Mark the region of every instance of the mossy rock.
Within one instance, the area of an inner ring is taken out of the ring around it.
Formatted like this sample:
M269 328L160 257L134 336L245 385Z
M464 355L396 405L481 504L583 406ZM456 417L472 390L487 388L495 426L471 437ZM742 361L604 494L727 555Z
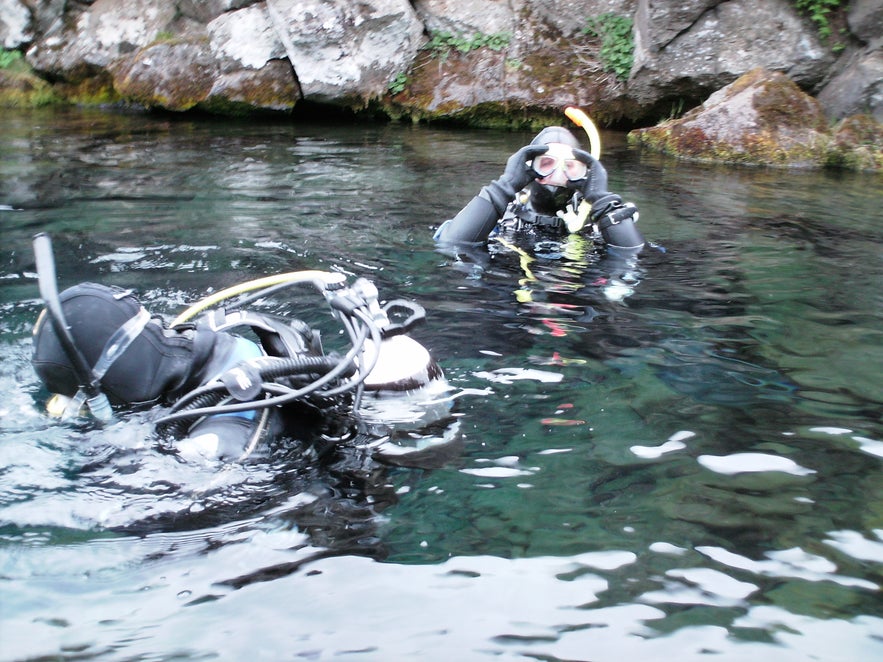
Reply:
M883 171L883 125L867 113L844 118L834 129L833 138L828 148L826 165L854 170L866 170Z
M0 51L4 56L3 68L0 68L0 107L13 108L30 108L64 103L63 99L52 87L48 82L36 76L22 56L16 51Z
M755 69L710 96L706 102L681 118L664 122L654 127L634 131L629 134L629 142L683 158L694 160L783 167L812 167L835 166L866 169L879 169L879 159L872 156L881 146L879 127L873 128L874 119L849 125L839 142L829 126L818 101L805 93L784 74Z

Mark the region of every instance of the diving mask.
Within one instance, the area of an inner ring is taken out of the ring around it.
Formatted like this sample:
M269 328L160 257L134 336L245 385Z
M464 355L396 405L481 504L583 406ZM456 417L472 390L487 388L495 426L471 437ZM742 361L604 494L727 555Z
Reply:
M587 176L588 170L587 164L575 158L571 147L559 143L550 143L548 152L534 158L531 164L532 169L542 179L550 178L561 180L560 176L556 176L559 170L568 181L575 181L583 179ZM562 186L564 182L558 184L554 181L543 182Z

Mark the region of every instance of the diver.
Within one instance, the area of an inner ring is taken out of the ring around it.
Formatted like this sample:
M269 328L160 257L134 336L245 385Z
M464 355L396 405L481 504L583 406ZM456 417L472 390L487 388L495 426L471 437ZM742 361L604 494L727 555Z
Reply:
M418 304L398 299L380 306L376 286L362 278L349 285L342 274L314 271L280 274L223 290L190 307L170 324L147 311L129 289L84 282L57 293L50 239L42 233L34 241L41 295L47 305L35 324L32 361L36 374L52 395L46 409L65 420L90 411L99 421L111 421L118 409L169 407L155 423L160 437L182 456L229 460L246 459L267 438L291 433L292 429L332 420L354 421L363 396L382 397L444 384L443 372L426 349L406 334L426 314ZM324 352L320 333L306 323L248 310L245 305L274 296L302 283L320 290L349 343L344 354Z
M453 218L444 222L434 234L435 241L444 246L472 246L482 244L496 231L512 229L518 232L528 231L539 236L564 236L569 233L592 232L592 237L621 253L637 254L646 242L637 227L638 211L635 205L608 191L607 171L597 158L583 149L577 139L567 128L552 126L542 130L531 142L511 155L501 176L487 185ZM568 117L571 111L581 113L585 121L591 122L577 109L567 108Z

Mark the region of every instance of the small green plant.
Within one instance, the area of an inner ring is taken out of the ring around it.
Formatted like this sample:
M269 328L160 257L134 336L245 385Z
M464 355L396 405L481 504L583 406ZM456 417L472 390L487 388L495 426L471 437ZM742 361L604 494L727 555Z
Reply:
M396 95L404 91L409 84L410 80L406 73L399 72L388 85L388 92L392 95Z
M423 46L423 50L428 50L433 57L446 60L452 50L465 54L483 47L496 51L504 50L511 42L511 34L503 32L488 35L480 33L467 37L462 34L455 35L448 32L431 32L429 42Z
M796 8L807 16L816 24L820 38L827 39L831 34L831 27L828 18L828 14L833 10L844 4L843 0L792 0Z
M0 48L0 69L8 69L15 63L22 59L22 55L21 52L14 50L7 50Z
M605 69L612 72L619 78L624 80L628 78L634 59L634 42L632 34L633 22L631 18L613 13L605 13L595 17L589 18L582 32L601 39L600 59Z
M667 119L676 119L682 116L684 112L685 102L683 98L678 98L672 105L669 115Z

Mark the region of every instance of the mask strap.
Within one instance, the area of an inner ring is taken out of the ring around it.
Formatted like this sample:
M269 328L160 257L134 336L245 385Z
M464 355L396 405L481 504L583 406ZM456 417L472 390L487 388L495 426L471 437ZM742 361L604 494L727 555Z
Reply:
M108 340L102 352L93 368L93 373L97 379L101 379L113 364L128 348L131 344L141 333L151 318L150 313L142 307L139 312L120 327Z
M142 307L139 312L120 327L107 341L92 371L96 381L101 380L113 364L128 348L131 344L141 333L151 319L150 313ZM83 404L87 399L87 395L81 387L74 396L68 402L62 415L63 420L79 414Z

